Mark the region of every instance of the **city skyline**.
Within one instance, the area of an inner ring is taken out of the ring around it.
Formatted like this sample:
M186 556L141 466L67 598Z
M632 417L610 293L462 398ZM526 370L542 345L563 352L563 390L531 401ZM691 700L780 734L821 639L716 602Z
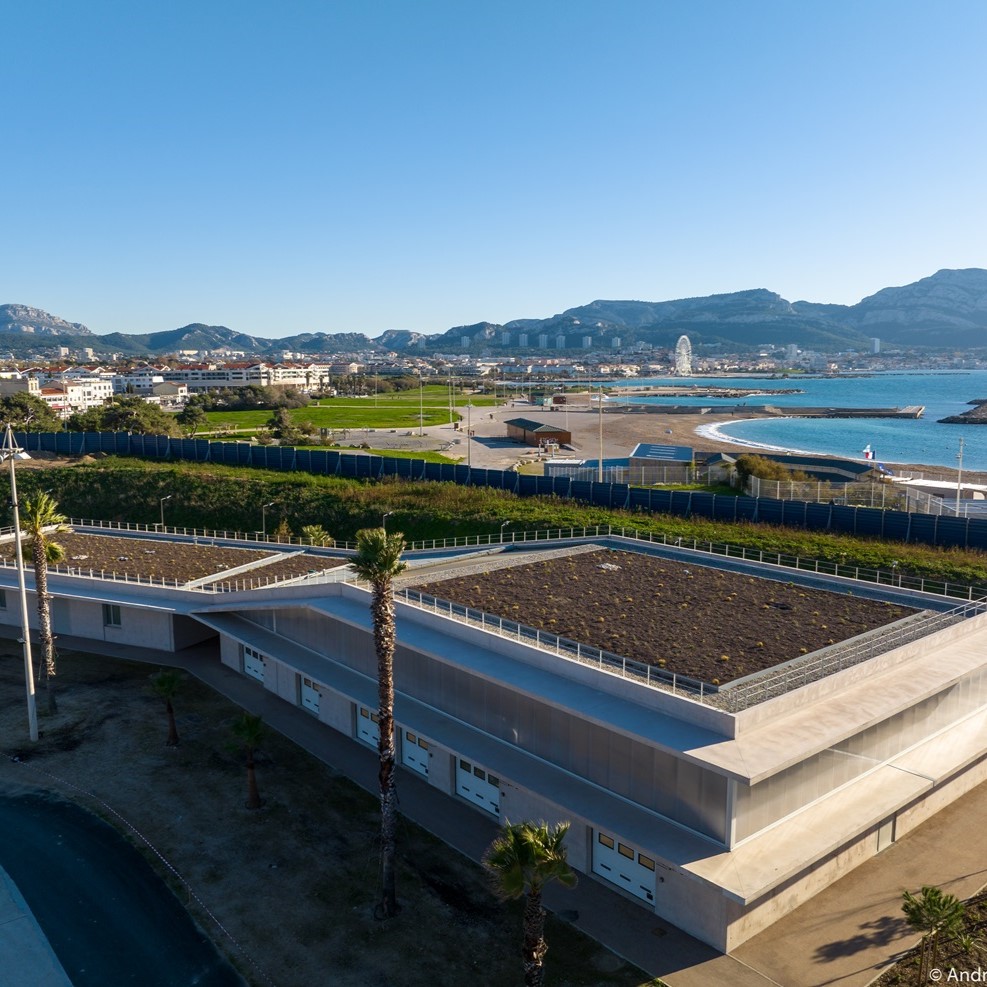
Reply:
M980 232L987 217L978 174L984 138L976 126L987 87L977 66L987 7L960 0L932 17L916 2L857 5L711 2L685 8L629 0L609 8L575 1L563 12L513 2L482 10L438 0L411 8L387 1L371 9L300 2L278 10L251 1L229 10L182 2L160 9L102 2L73 10L54 3L10 6L0 16L9 51L3 106L10 144L3 164L7 234L0 249L0 300L37 307L100 332L152 333L202 321L269 338L301 332L444 331L454 326L549 316L596 299L667 300L766 287L790 300L851 304L884 287L911 283L944 268L986 267Z

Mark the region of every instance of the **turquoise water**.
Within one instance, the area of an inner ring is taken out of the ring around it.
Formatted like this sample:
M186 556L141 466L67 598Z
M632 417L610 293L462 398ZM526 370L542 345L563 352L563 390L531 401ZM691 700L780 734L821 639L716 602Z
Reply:
M860 459L867 444L876 452L879 463L917 463L957 468L960 437L964 439L963 470L987 472L987 426L942 425L936 419L968 411L972 399L987 399L987 370L944 372L890 372L857 377L763 380L744 378L652 378L635 383L714 385L763 388L765 395L743 398L747 405L771 404L781 406L872 407L879 408L923 405L927 409L922 420L874 419L757 419L725 424L720 430L723 436L785 450L824 453ZM699 404L705 406L734 406L742 402L732 399L643 397L630 399L636 403L659 404ZM780 394L776 391L797 387L803 394Z

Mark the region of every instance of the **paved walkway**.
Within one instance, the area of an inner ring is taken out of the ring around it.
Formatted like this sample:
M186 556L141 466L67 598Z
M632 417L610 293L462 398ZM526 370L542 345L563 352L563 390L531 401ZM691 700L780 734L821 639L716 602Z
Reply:
M987 862L983 850L983 820L987 815L987 785L982 785L878 856L870 860L726 957L585 875L574 890L549 888L545 904L595 939L671 987L831 987L865 987L902 952L918 941L901 919L901 890L918 888L925 883L939 884L963 898L987 883ZM292 706L244 676L218 663L213 647L199 646L176 654L105 643L102 653L155 664L183 667L245 709L264 717L265 722L370 792L377 791L376 751L323 725L303 709ZM452 799L409 772L400 773L400 812L468 857L478 861L496 833L497 824L460 800ZM94 641L60 636L61 647L92 653Z
M35 987L72 987L71 983L53 951L47 939L17 888L4 870L0 867L0 982L14 987L20 985Z

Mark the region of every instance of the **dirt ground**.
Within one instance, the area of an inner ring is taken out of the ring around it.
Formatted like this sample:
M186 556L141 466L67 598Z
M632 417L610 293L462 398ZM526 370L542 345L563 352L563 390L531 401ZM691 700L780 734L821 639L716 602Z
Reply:
M341 559L304 553L284 553L261 550L232 548L186 542L173 542L68 532L51 535L65 550L64 562L50 567L53 571L112 573L122 577L162 580L184 583L269 558L276 560L236 576L240 583L254 580L260 583L297 576L341 565ZM0 547L0 558L8 565L14 565L15 549L12 541L5 541ZM30 568L30 557L28 549L25 558Z
M430 987L474 984L496 987L520 984L520 908L494 899L483 871L404 819L400 824L398 890L404 911L386 924L372 917L378 897L378 801L276 733L269 732L258 754L258 777L264 808L247 811L243 752L234 747L231 727L241 710L192 678L186 679L175 702L181 745L167 748L164 705L147 690L151 666L66 651L61 654L57 714L46 716L44 696L39 694L40 742L28 742L21 654L15 644L0 641L0 729L4 742L0 764L0 782L52 790L95 811L120 827L116 812L172 864L181 880L169 880L181 901L253 985L285 987L364 987ZM549 917L548 984L635 987L648 979L569 925ZM160 859L131 836L161 873Z
M416 590L709 683L724 683L839 642L907 616L913 610L848 595L808 589L801 586L631 553L602 550L414 586Z

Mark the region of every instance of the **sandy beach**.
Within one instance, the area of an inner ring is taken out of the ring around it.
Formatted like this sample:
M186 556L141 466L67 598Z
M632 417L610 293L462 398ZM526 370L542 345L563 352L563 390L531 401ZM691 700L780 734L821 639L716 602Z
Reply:
M686 446L698 452L728 451L732 453L785 452L796 454L822 455L811 451L739 442L718 431L720 426L738 421L775 416L759 415L745 408L743 416L713 413L698 415L625 413L609 412L603 415L603 450L605 459L627 457L639 442ZM505 421L514 418L526 418L571 431L573 451L562 450L560 454L582 459L597 459L600 448L600 417L595 409L560 411L520 403L492 408L473 408L469 416L474 435L469 454L470 464L475 467L506 469L533 458L531 448L507 439ZM427 427L423 438L394 437L377 432L367 440L377 447L402 446L401 440L414 442L417 448L442 449L448 456L467 458L465 431L467 408L456 409L463 417L461 432L448 425ZM891 464L897 468L939 478L956 480L956 471L945 467L916 464Z

